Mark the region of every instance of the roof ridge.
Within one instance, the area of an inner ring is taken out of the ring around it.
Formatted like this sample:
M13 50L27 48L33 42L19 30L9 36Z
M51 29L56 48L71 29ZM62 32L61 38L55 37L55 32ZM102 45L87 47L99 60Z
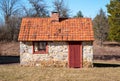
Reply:
M24 17L21 19L38 19L36 18L41 19L49 19L50 18L51 20L51 17ZM60 19L90 19L92 18L85 17L81 18L83 17L79 17L73 18L72 17L66 18L68 17L64 18L60 17Z

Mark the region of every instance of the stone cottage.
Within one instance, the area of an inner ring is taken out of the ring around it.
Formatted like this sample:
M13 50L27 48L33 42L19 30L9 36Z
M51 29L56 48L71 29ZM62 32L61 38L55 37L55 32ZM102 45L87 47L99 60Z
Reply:
M20 63L21 65L30 66L42 66L64 67L77 68L92 67L93 65L93 42L94 38L92 26L92 20L89 18L60 18L58 13L57 12L53 12L49 18L23 18L22 21L20 29L19 36L18 40L20 41Z

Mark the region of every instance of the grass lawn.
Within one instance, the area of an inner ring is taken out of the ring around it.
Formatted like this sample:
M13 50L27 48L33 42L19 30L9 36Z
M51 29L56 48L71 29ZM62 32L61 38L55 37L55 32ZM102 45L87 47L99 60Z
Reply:
M61 68L56 68L46 67L48 68L40 67L42 68L38 67L24 67L17 64L12 64L14 65L0 65L0 81L120 81L120 67L112 68L108 67L110 68L91 68L77 69Z

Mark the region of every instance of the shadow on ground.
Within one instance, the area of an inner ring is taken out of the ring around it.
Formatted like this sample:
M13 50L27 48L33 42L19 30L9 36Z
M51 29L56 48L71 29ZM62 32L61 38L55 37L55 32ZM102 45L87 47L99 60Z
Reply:
M120 61L120 55L95 55L93 56L95 60L114 60L112 59L119 61Z
M20 63L20 57L18 56L0 56L0 64L9 64L16 63Z
M99 60L106 61L113 60L120 61L120 55L94 55L94 60ZM94 65L93 63L94 67L120 67L120 64L116 64L102 63L94 63Z
M107 43L105 44L104 45L104 46L115 47L116 46L120 46L120 43Z
M93 66L96 67L120 67L120 64L114 64L102 63L94 63Z

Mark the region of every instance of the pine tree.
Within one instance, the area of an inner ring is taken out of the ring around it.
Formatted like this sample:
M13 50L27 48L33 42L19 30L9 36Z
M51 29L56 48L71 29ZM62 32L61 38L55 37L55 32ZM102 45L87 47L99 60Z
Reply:
M109 39L112 41L119 41L120 43L120 0L112 0L109 2L111 3L107 5L108 15L110 27L109 34Z
M73 17L82 17L83 19L83 15L81 11L78 11L76 15L76 16Z

